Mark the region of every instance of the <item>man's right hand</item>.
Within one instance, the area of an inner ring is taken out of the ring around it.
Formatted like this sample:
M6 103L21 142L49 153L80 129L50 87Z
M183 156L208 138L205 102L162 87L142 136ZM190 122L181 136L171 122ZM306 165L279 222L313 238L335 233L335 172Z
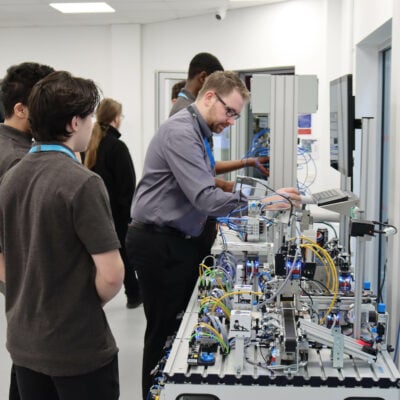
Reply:
M301 196L299 191L296 188L291 187L287 188L281 188L276 191L277 194L269 196L262 200L262 202L267 210L282 210L289 209L293 203L294 208L301 208Z

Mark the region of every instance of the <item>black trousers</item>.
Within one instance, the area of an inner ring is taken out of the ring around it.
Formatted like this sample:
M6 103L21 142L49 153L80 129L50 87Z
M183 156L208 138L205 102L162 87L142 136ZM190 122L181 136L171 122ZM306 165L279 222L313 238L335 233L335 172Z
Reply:
M215 219L209 217L206 222L203 230L200 236L194 239L196 243L199 253L199 264L203 259L211 254L211 249L217 235L217 228ZM206 260L205 263L206 265L211 266L212 264L211 260Z
M134 302L138 301L141 297L141 295L138 280L134 268L130 262L127 256L125 246L121 240L121 246L120 251L121 257L124 263L125 270L124 281L124 287L126 296L129 302Z
M127 256L125 243L126 239L127 229L124 224L116 223L116 227L117 233L121 246L120 250L120 254L124 264L125 273L124 278L124 287L126 296L129 302L133 303L137 301L141 298L140 290L138 280L134 268L130 262Z
M151 372L163 356L163 348L167 338L176 332L181 321L178 317L186 307L193 291L198 275L199 255L195 240L157 232L146 232L130 225L128 230L126 246L128 257L137 272L143 299L144 310L147 322L144 341L142 373L142 395L145 400L148 392L153 383Z
M19 393L17 382L16 374L14 365L12 365L11 372L10 381L9 396L9 400L19 400L21 399Z
M15 366L16 373L21 400L117 400L120 394L119 387L118 358L117 354L110 363L99 369L84 375L64 377L55 377L39 373L27 368Z

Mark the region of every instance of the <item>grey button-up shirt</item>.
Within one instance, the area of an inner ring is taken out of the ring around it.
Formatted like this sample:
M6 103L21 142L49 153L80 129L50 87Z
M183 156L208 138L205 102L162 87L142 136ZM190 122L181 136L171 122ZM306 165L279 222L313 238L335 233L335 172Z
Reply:
M145 159L143 175L137 187L133 201L131 211L132 218L137 221L175 228L191 236L197 236L202 232L207 216L225 216L234 209L247 203L247 199L239 193L227 193L216 187L209 157L205 148L204 140L212 136L212 133L194 104L191 108L182 110L170 118L161 126L149 145Z

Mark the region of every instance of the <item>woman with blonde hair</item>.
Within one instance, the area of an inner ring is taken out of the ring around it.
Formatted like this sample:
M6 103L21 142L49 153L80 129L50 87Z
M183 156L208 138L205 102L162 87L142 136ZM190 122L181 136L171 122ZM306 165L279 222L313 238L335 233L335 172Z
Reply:
M125 249L125 238L130 220L130 207L136 183L134 166L127 146L120 140L121 134L119 130L123 117L122 110L122 104L110 98L104 98L99 104L96 111L96 117L91 138L84 159L84 164L103 178L109 195L112 213L116 229L121 245L120 252L125 265L125 276L124 283L128 308L134 308L141 304L141 299L136 275L134 269L128 262Z

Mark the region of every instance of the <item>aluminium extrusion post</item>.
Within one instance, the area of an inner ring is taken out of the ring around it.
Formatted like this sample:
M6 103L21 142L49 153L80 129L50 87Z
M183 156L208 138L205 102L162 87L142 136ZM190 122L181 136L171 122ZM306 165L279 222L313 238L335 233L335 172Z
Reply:
M361 308L363 289L363 285L365 278L366 264L372 258L370 253L366 258L366 241L371 239L371 237L363 237L356 237L356 249L354 258L355 262L355 269L354 273L355 285L355 291L354 295L355 299L355 305L354 309L355 313L355 318L353 328L353 334L354 338L359 339L361 335ZM371 131L370 126L371 122L371 118L362 118L361 150L360 155L360 181L359 208L355 208L355 218L361 220L362 220L367 210L369 214L373 212L368 206L370 202L368 199L368 181L370 178L370 174L365 172L369 170L370 159L368 151L370 140ZM348 229L348 224L346 224L346 228Z
M270 129L270 158L269 162L270 168L270 174L269 179L271 187L275 189L282 187L296 186L297 182L297 114L295 108L296 101L295 94L295 81L293 76L288 77L278 76L271 80L271 95L273 99L271 106Z
M377 122L374 118L364 117L361 120L361 132L360 137L361 145L360 164L359 168L360 173L359 177L360 181L359 206L364 212L366 219L371 220L379 220L379 214L380 206L379 202L380 170L375 164L380 161L380 145L378 141L377 129L376 126ZM364 271L365 279L371 282L373 291L377 294L378 290L377 273L376 274L378 263L380 262L378 252L379 236L376 239L367 241L365 248L365 256Z
M365 249L366 237L357 237L356 240L355 267L354 273L355 277L354 304L354 312L355 316L353 326L353 336L355 339L359 339L361 335L361 309L363 289L364 276L365 254ZM356 215L356 219L362 219L361 217L364 212L358 209L355 213Z
M234 352L235 356L234 357L234 362L236 374L239 376L241 375L244 367L244 359L245 357L244 352L245 354L244 345L244 338L243 336L239 336L235 338L237 339L236 340Z
M278 75L256 74L252 76L251 89L251 98L252 114L268 115L270 134L270 153L269 166L270 174L268 180L270 186L275 189L286 187L297 187L297 143L298 115L315 113L318 106L318 81L316 75Z
M270 133L269 160L269 171L268 184L274 189L297 186L297 159L298 115L316 113L318 106L318 78L314 75L282 75L254 74L251 79L251 105L253 115L268 115ZM273 228L273 241L276 248L280 247L284 232L280 228L278 232Z
M336 368L343 368L343 364L344 344L344 338L341 332L341 328L336 326L331 329L333 340L332 355L333 367Z

